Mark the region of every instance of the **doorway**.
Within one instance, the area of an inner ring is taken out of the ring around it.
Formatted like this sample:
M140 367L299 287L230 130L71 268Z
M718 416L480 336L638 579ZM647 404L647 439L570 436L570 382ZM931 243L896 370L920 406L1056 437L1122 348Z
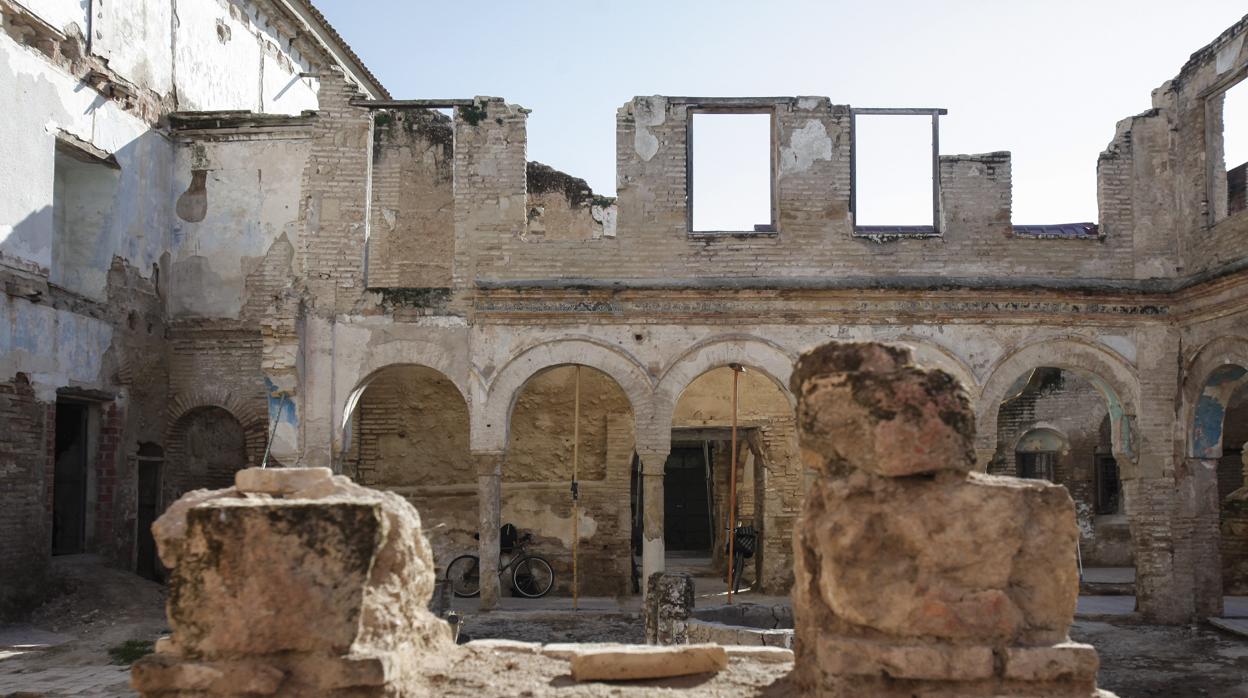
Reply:
M664 475L664 541L666 550L674 552L695 552L709 555L712 549L713 531L710 484L712 480L706 444L673 446L666 461Z
M140 576L157 581L162 581L161 569L158 563L156 547L151 527L160 512L160 494L163 460L163 450L155 444L142 444L139 448L137 463L137 472L136 551L135 570Z
M86 404L58 401L56 406L54 454L52 555L74 554L84 552L86 533L86 511L88 488L88 409Z

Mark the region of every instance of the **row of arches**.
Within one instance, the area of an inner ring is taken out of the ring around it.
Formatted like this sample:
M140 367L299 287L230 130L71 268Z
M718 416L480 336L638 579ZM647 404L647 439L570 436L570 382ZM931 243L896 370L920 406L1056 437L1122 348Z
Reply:
M724 334L702 341L673 358L666 367L656 372L646 368L640 360L618 346L592 337L573 337L543 342L523 349L487 375L482 371L466 371L442 349L428 356L420 353L418 364L439 372L456 387L465 401L473 404L471 442L474 451L500 451L507 443L510 415L522 388L531 377L554 366L581 364L610 376L630 400L640 441L665 447L668 428L677 399L695 378L714 368L739 363L767 377L787 394L792 366L800 351L754 335ZM944 370L961 380L978 407L1000 404L1036 367L1051 366L1074 372L1095 384L1108 405L1115 447L1131 459L1135 449L1131 421L1137 412L1138 392L1133 366L1121 354L1103 345L1080 338L1051 339L1029 344L1008 352L986 368L976 371L948 349L924 340L902 336L896 342L911 347L916 363ZM414 355L400 356L402 348L390 345L387 352L370 358L370 370L351 390L336 415L339 449L349 446L348 423L364 391L387 367L412 363ZM978 409L977 431L985 447L990 447L996 424L992 410Z
M434 524L446 533L444 550L464 551L482 522L480 453L504 454L501 479L504 484L500 517L533 520L549 542L562 544L573 532L592 542L587 551L598 568L620 572L600 591L618 593L629 574L618 562L637 552L643 456L690 448L691 411L681 400L689 389L729 364L740 363L791 411L787 382L796 351L757 337L728 334L690 347L660 371L647 370L625 351L591 338L573 337L526 347L487 376L484 371L465 371L453 360L412 363L413 356L377 356L374 361L397 360L376 368L350 392L341 412L335 457L343 469L364 481L404 491L422 511L445 510ZM1021 474L1017 461L1043 433L1001 442L1003 408L1035 382L1039 370L1057 371L1099 401L1091 463L1092 475L1070 476L1068 487L1098 488L1093 497L1101 497L1111 470L1096 471L1100 460L1113 460L1112 479L1122 482L1111 497L1093 500L1098 515L1116 516L1120 532L1128 515L1142 436L1135 430L1140 398L1135 369L1118 351L1081 338L1049 340L1023 346L984 366L971 367L938 345L904 340L920 363L941 368L963 380L977 408L977 445L982 469L993 469L1004 448L1015 462L1011 474ZM1241 421L1247 414L1248 339L1224 339L1209 343L1182 369L1182 467L1175 486L1202 490L1189 511L1174 510L1173 517L1190 516L1207 540L1204 556L1212 560L1245 546L1227 533L1245 528L1226 516L1244 488ZM742 449L753 475L741 494L741 510L782 530L783 512L794 504L774 495L778 477L789 477L796 435L764 432L758 421ZM584 515L574 524L567 509L569 436L559 431L568 408L570 372L582 366L587 414L580 450L589 458L582 472ZM1223 571L1192 582L1207 609L1219 606L1222 590L1239 593L1244 565L1223 558ZM783 574L787 562L780 551L771 559L761 555L753 574L755 582ZM723 497L714 490L721 469L705 478L710 484L708 522L718 517ZM244 426L243 447L250 454L260 428ZM1071 450L1062 429L1053 429L1061 450ZM1134 541L1127 551L1147 544L1134 529L1128 534ZM194 431L178 432L177 421L170 433L184 442ZM775 408L767 418L782 422L784 409ZM1171 540L1176 561L1185 546ZM212 404L185 408L183 417ZM714 464L717 452L702 459Z

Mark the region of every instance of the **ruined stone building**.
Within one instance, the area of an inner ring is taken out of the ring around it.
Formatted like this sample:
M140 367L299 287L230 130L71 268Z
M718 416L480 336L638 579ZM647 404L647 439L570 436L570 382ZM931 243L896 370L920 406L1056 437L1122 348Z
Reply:
M929 225L858 225L855 125L872 118L923 118L938 132L942 109L856 109L823 97L748 98L634 97L617 111L617 196L597 196L583 181L526 158L526 120L550 117L492 97L395 101L306 0L176 0L168 4L0 0L0 270L4 283L0 348L0 606L28 603L52 555L92 551L141 574L159 576L147 525L183 491L224 485L246 465L329 465L363 483L400 492L420 509L438 562L481 548L487 607L501 592L490 573L503 521L533 532L568 593L573 533L578 538L581 594L634 594L633 576L661 569L672 552L723 557L734 369L739 363L737 511L761 536L747 579L782 594L792 582L792 527L808 483L801 473L789 373L798 352L833 338L906 343L917 361L958 377L976 402L978 468L1058 481L1074 496L1085 564L1135 567L1138 608L1151 619L1177 622L1218 612L1225 593L1248 591L1248 500L1241 453L1248 436L1248 361L1245 168L1223 157L1224 140L1248 127L1224 115L1223 104L1248 74L1248 19L1226 30L1152 94L1152 107L1117 124L1097 162L1099 213L1096 223L1013 224L1010 153L932 154L934 211ZM770 219L738 230L697 230L691 193L697 117L763 115L770 123ZM574 451L580 492L578 520L571 520Z

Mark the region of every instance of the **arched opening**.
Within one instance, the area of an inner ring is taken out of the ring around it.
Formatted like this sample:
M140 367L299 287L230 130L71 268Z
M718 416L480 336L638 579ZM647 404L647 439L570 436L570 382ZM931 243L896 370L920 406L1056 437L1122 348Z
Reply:
M671 447L664 473L664 539L667 569L701 576L698 589L726 588L723 581L727 572L726 550L730 497L733 367L721 366L702 373L684 388L673 409ZM752 587L770 594L786 594L792 583L792 530L805 490L798 446L794 406L787 392L767 373L745 366L737 376L737 416L738 434L735 515L738 525L752 528L756 536L753 558L745 563L740 588Z
M997 449L988 467L989 473L1045 479L1066 487L1074 501L1080 536L1080 555L1089 580L1132 580L1134 561L1128 521L1123 506L1118 463L1113 453L1110 424L1112 407L1094 378L1083 372L1054 367L1038 367L1018 379L999 406L996 423Z
M418 365L389 366L373 374L358 395L349 418L349 440L340 460L343 471L361 484L398 493L410 501L420 512L423 529L430 541L436 567L440 570L460 553L475 552L478 523L476 470L469 448L469 413L466 401L454 383L438 370Z
M1244 447L1248 440L1248 389L1241 388L1233 393L1226 412L1222 449L1217 468L1217 493L1223 587L1223 594L1230 596L1248 596L1248 481L1245 476L1248 469L1244 459Z
M556 576L552 594L571 595L572 588L573 536L577 542L578 589L580 596L614 596L634 591L634 544L630 503L634 495L630 476L635 458L633 406L622 387L609 375L590 366L559 365L536 372L520 388L513 401L509 421L507 449L501 475L501 524L513 523L521 532L534 535L530 550L549 560ZM574 454L579 495L574 529L572 491ZM508 593L510 583L502 584L503 594Z
M183 493L199 488L217 489L233 487L235 471L249 467L247 432L242 423L228 410L215 406L200 406L187 411L174 424L168 444L168 483L163 483L161 488L168 492L172 487L176 494L162 498L164 502L172 502Z
M1195 545L1217 559L1213 563L1216 569L1195 570L1196 611L1199 616L1220 615L1231 607L1240 608L1243 604L1226 604L1226 597L1248 596L1248 467L1244 461L1244 447L1248 439L1248 371L1236 364L1225 364L1213 369L1205 380L1194 406L1189 434L1190 453L1187 470L1194 502ZM1194 564L1210 564L1198 557ZM1200 545L1201 539L1210 539L1206 545Z

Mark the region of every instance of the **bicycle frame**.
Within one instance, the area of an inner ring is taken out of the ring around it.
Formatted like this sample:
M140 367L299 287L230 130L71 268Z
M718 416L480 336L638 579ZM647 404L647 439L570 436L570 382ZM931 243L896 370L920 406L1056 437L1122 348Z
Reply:
M527 545L518 541L510 554L511 556L506 565L500 564L498 572L500 577L515 564L527 557ZM500 553L500 556L505 553Z

